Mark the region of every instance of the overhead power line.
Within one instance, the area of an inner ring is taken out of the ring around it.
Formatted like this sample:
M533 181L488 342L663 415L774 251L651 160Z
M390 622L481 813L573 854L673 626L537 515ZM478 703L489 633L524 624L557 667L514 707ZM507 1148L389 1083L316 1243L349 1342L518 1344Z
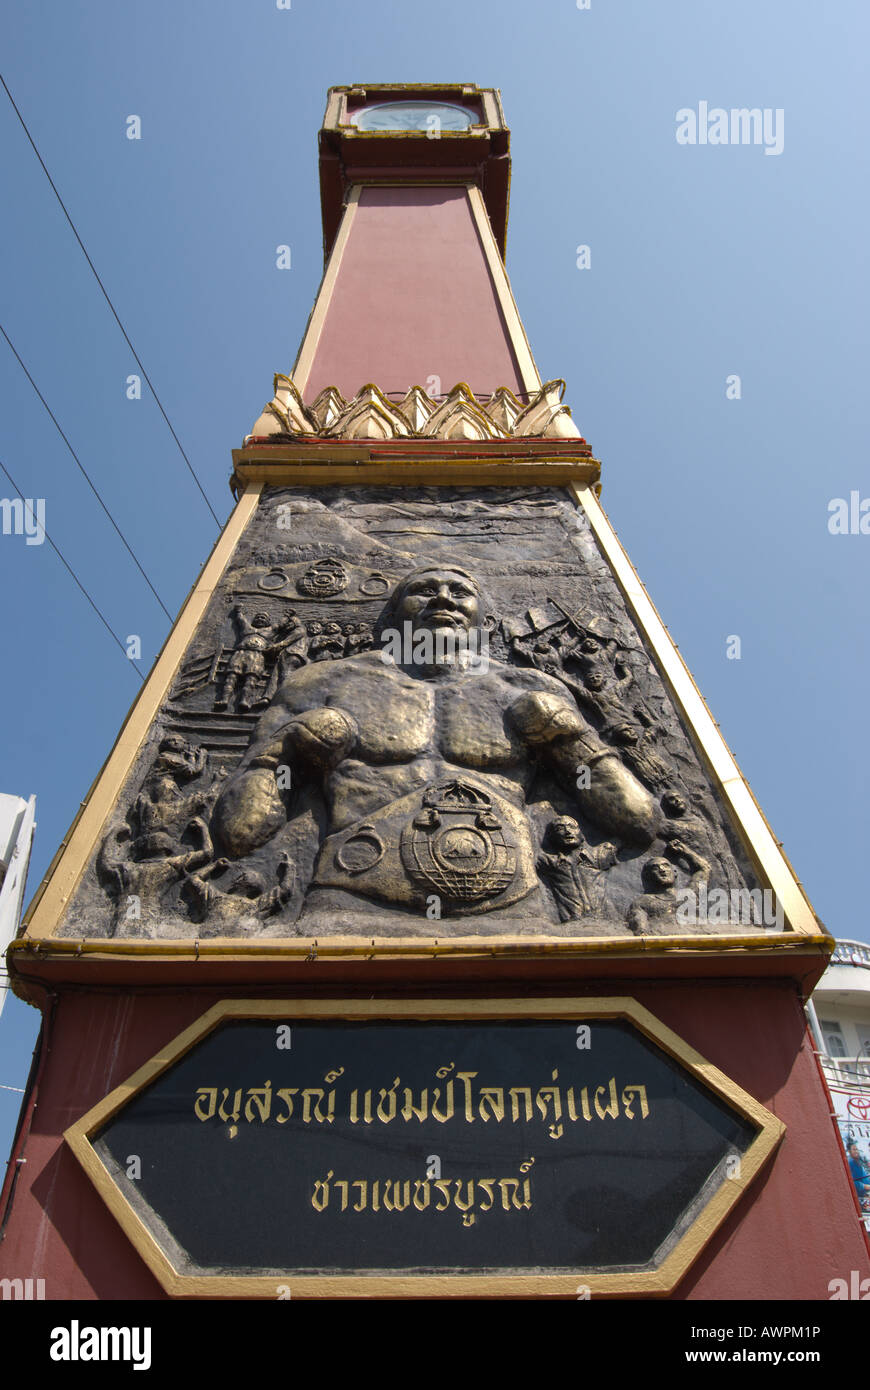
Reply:
M152 394L176 444L218 528L222 525L175 431L151 380L139 356L91 259L51 176L22 115L1 73L0 81L53 191L70 227L128 346Z
M127 649L124 644L114 631L94 600L88 592L51 538L43 527L43 534L74 581L100 619L115 642L120 648L128 662L141 681L145 681L143 675L128 657ZM32 506L28 504L17 484L1 459L0 468L9 480L18 497L28 506L32 517L36 521Z
M36 394L43 405L79 469L143 577L148 586L167 618L172 622L172 616L160 597L150 579L105 503L47 402L40 391L2 324L0 330Z

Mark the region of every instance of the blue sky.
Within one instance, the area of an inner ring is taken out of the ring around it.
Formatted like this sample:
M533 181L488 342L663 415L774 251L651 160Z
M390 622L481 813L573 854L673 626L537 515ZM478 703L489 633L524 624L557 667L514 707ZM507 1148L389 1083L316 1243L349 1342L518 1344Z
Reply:
M272 373L290 369L322 272L316 138L330 84L371 81L468 81L500 87L513 145L508 272L542 376L567 379L567 403L603 465L603 503L814 904L833 935L868 940L863 883L866 830L866 721L869 536L829 533L830 499L870 494L866 439L867 303L866 5L836 0L822 8L805 0L616 2L446 3L240 0L91 0L76 6L30 0L7 9L2 72L220 520L228 515L230 456L271 394ZM0 95L4 199L0 320L170 611L175 614L215 540L216 526L146 388L140 401L126 399L125 379L137 369L2 89ZM6 650L0 790L38 797L30 897L115 737L140 681L50 549L0 535ZM146 672L169 624L78 471L6 344L0 339L0 457L26 497L45 498L46 528L121 638L140 635ZM675 113L702 103L783 110L784 149L769 157L761 146L678 145ZM24 1086L38 1015L13 997L0 1018L0 1084ZM8 1149L20 1097L0 1089L0 1146ZM276 269L277 245L292 246L292 270ZM741 400L725 399L728 375L741 376ZM127 116L141 117L142 139L126 139ZM590 246L590 270L576 269L579 244ZM725 657L731 635L741 637L741 660Z

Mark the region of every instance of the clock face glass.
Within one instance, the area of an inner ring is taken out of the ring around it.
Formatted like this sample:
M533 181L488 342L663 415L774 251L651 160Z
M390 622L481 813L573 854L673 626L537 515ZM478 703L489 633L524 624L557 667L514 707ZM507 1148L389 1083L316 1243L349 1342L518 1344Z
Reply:
M401 102L397 101L378 104L362 108L353 114L350 120L358 129L368 131L461 131L467 129L476 122L475 113L469 109L446 103L417 101Z

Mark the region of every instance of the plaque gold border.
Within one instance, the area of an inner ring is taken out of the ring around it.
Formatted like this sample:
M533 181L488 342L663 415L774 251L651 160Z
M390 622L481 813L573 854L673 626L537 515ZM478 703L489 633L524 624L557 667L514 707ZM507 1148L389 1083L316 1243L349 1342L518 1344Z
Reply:
M583 1289L592 1297L666 1297L673 1291L739 1201L784 1136L786 1125L631 996L603 998L495 999L268 1000L224 999L215 1004L68 1129L63 1136L98 1193L170 1299L277 1299L283 1286L289 1289L291 1299L576 1298ZM699 1082L756 1128L756 1135L741 1158L738 1175L725 1178L656 1270L603 1273L579 1269L573 1274L435 1275L416 1274L243 1276L181 1275L115 1182L91 1144L92 1135L133 1098L224 1021L265 1018L350 1021L495 1021L624 1018L682 1065Z

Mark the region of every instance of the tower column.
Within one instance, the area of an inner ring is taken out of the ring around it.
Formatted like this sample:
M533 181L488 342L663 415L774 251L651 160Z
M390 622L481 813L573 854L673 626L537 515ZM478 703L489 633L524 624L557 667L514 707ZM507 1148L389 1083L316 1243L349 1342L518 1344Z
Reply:
M48 1299L578 1297L825 1300L844 1270L870 1277L866 1238L801 1007L833 948L600 505L601 470L566 403L563 381L540 382L504 269L510 141L497 91L450 86L332 88L320 140L325 274L298 354L232 458L236 508L32 905L8 961L15 991L46 1016L4 1194L0 1278L42 1278Z

